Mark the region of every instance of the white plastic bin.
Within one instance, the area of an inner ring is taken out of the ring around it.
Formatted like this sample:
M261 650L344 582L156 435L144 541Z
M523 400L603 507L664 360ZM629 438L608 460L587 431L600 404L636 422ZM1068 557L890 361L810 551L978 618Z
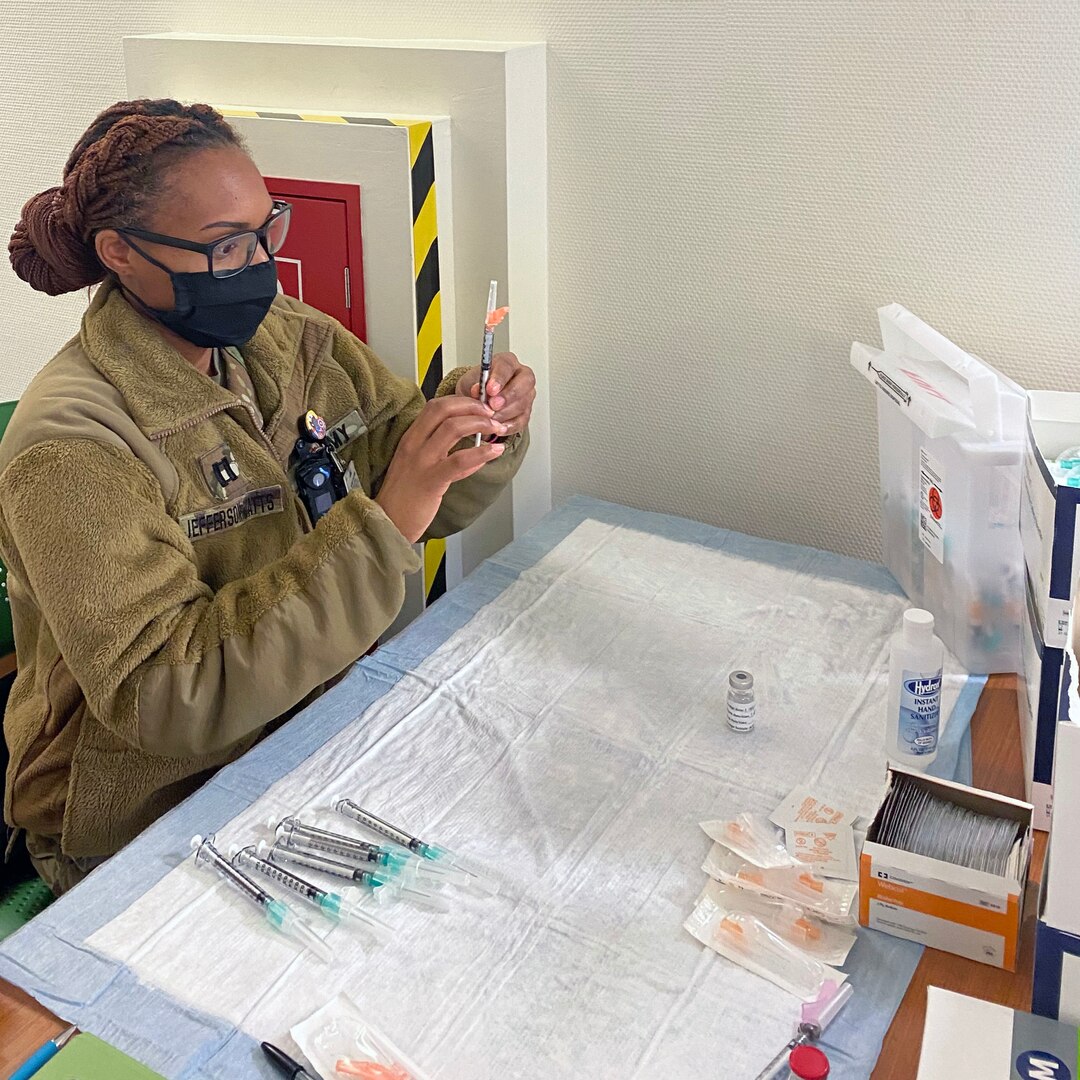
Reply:
M855 343L851 351L851 364L878 388L879 447L884 561L914 604L934 612L940 637L971 673L1013 672L1020 666L1020 630L1024 607L1024 571L1019 529L1019 503L1025 436L1025 393L1020 387L956 345L895 303L879 310L883 350Z

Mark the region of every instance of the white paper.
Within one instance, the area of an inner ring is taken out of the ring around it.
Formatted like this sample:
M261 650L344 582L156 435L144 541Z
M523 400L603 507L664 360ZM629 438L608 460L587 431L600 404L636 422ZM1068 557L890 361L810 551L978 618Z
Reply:
M486 899L458 890L450 914L439 915L402 904L381 913L396 931L375 957L348 924L327 927L334 963L312 964L236 894L236 908L182 849L172 854L180 864L94 935L88 944L177 1001L271 1042L342 990L408 1054L446 1080L569 1080L576 1077L699 1076L715 1065L718 1045L732 1075L755 1076L768 1049L791 1036L791 997L742 969L716 963L703 972L702 951L681 927L701 886L702 835L695 825L742 807L764 813L797 784L844 793L845 806L864 814L875 812L885 771L880 726L887 695L885 651L907 601L835 572L835 556L805 551L781 567L756 561L757 542L730 536L722 547L706 547L588 520L405 673L388 672L388 691L217 831L219 847L252 842L270 815L294 814L342 832L349 823L324 809L333 794L363 795L391 820L494 871L501 895ZM727 674L738 666L752 670L760 689L758 727L749 735L731 732L726 723ZM853 979L873 995L891 973L866 970ZM959 676L946 691L946 709L964 684Z

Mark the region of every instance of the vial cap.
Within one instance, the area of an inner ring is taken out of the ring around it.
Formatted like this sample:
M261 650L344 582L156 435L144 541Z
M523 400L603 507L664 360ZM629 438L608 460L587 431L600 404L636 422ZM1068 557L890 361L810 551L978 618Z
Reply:
M754 686L754 679L752 673L740 670L731 673L729 677L729 686L733 689L741 691L751 690Z
M789 1056L789 1065L792 1076L801 1080L827 1080L830 1069L829 1062L825 1054L818 1048L804 1045L794 1049Z

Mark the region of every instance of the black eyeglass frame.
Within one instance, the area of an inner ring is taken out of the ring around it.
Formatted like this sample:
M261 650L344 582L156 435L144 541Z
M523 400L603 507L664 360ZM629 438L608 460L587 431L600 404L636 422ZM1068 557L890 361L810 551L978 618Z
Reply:
M271 213L264 224L257 229L239 231L219 238L209 243L204 244L136 228L119 228L115 230L122 236L131 236L163 245L203 253L207 260L207 271L217 278L227 278L243 272L250 265L260 242L269 256L275 255L281 248L287 235L291 218L292 204L282 200L274 200ZM245 265L225 273L214 272L212 252L223 243L252 235L256 236L256 243L252 245ZM286 222L282 241L273 252L269 250L268 230L287 214L290 220ZM162 265L136 247L144 256L157 265Z

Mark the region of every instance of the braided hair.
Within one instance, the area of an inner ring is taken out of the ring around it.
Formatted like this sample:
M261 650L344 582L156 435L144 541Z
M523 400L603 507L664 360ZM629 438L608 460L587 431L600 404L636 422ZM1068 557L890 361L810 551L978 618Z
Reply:
M216 110L205 104L183 105L172 99L122 101L102 111L81 137L65 164L62 183L33 196L25 205L9 244L10 261L17 275L37 290L52 295L74 291L101 281L108 273L97 257L93 237L103 229L142 226L165 182L167 173L180 157L201 148L244 147L241 138Z

